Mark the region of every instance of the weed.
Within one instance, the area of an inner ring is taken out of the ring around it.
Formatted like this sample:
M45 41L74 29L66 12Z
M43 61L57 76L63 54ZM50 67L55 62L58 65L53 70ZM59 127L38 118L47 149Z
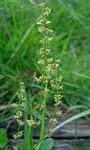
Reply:
M54 127L57 123L57 116L60 116L61 113L59 109L57 108L60 106L62 97L61 92L62 87L61 82L61 70L60 66L61 60L56 58L52 59L51 54L54 52L49 49L49 44L53 39L52 35L53 31L47 27L52 22L48 20L48 17L51 12L51 9L47 7L46 2L41 2L38 6L40 7L42 15L42 18L37 22L38 26L38 31L42 34L40 42L41 46L40 51L40 57L38 63L40 66L42 74L38 77L36 77L36 81L41 87L40 92L39 90L38 94L40 97L39 101L37 105L33 107L34 104L30 100L30 103L29 103L28 102L23 82L20 82L18 95L19 101L18 106L18 110L15 117L16 118L19 125L19 129L17 134L13 136L15 137L14 138L19 140L22 137L23 131L20 131L20 126L24 125L24 144L23 149L29 150L31 149L32 150L33 148L32 140L33 138L33 130L34 126L39 126L40 122L35 119L33 115L36 110L37 114L40 113L42 117L41 118L40 136L39 143L36 147L35 149L42 150L43 142L43 141L46 136L49 137L52 133L52 127ZM47 105L47 94L51 92L54 98L54 112L50 118L50 122L48 126L49 126L48 131L45 132L45 124ZM21 121L21 119L23 115L21 110L24 110L24 122ZM28 119L28 114L30 108L30 119ZM14 147L14 149L20 149L19 145L16 146L18 147ZM28 107L28 103L30 105L29 106L31 107Z

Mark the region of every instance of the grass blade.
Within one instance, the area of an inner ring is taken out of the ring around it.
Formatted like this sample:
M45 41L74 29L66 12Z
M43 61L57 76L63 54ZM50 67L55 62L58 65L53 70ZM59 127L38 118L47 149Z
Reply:
M56 132L56 131L65 125L73 121L85 116L89 114L90 114L90 110L87 110L82 112L78 114L77 114L72 117L71 117L63 122L57 126L52 130L52 133Z

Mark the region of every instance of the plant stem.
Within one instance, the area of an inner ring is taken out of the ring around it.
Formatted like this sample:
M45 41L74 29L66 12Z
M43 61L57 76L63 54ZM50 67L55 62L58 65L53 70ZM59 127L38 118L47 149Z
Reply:
M33 133L33 126L30 126L28 130L27 141L27 150L32 150L32 145Z
M46 106L46 96L47 92L46 94L47 84L48 86L47 80L45 86L44 100L44 108L42 114L42 121L41 125L40 138L40 143L38 149L39 150L43 149L41 148L42 146L42 141L44 137L45 129L45 120Z
M27 95L26 97L24 109L24 150L26 150L27 142L27 132L28 134L27 130L28 131L27 125L28 115L28 104L27 106L28 102Z
M27 150L32 150L32 146L33 134L33 126L29 126L28 130L27 141ZM32 112L33 114L32 105L32 101L30 101L30 109L29 107L30 113L30 119L32 119Z

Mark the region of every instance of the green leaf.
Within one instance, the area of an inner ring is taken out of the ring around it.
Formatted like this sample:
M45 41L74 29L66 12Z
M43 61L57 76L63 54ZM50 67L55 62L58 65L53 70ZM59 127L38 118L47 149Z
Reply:
M57 126L52 130L52 133L56 132L56 131L65 125L73 121L85 116L90 114L90 110L87 110L82 112L78 114L77 114L72 117L71 117L63 122Z
M0 128L0 148L5 148L8 142L7 133L6 129L2 128Z
M42 150L52 150L54 144L53 139L49 138L45 140L42 142Z
M4 78L4 76L2 75L0 75L0 80Z

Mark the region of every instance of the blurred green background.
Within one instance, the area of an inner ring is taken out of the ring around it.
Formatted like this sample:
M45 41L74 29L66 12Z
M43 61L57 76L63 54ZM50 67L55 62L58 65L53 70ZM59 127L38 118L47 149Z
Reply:
M53 10L49 18L52 22L50 26L54 31L54 38L53 42L51 46L53 52L53 56L58 56L62 61L62 72L64 89L62 90L64 96L63 105L70 107L75 106L81 108L86 109L90 108L90 0L48 0L48 5ZM37 1L31 0L31 2L28 0L0 0L0 104L9 104L14 102L17 100L16 95L18 79L22 78L24 80L26 88L30 88L32 93L32 89L33 89L38 87L33 82L33 72L40 74L39 68L37 64L37 61L39 57L39 50L40 46L39 41L41 37L38 32L36 22L41 16L41 15L37 7Z

